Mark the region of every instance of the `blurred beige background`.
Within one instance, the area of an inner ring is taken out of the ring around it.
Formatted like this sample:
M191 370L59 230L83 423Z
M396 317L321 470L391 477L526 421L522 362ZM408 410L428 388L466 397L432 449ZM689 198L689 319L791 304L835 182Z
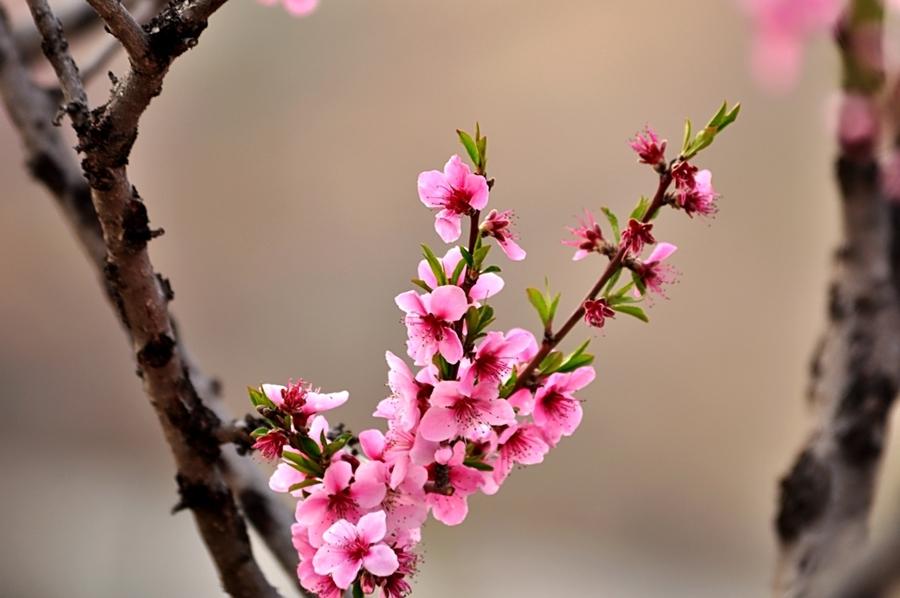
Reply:
M457 147L453 130L480 121L490 140L490 171L497 181L491 205L515 209L527 262L503 265L508 289L496 299L501 326L537 324L521 290L549 275L568 312L590 284L597 264L573 263L559 240L583 206L629 210L639 194L653 192L652 173L636 165L625 140L647 121L677 141L685 115L703 122L724 98L745 103L741 120L702 157L723 197L721 214L710 224L667 213L659 226L662 239L676 242L681 282L651 309L651 326L622 318L596 336L598 380L585 394L585 423L540 466L517 472L495 498L475 497L469 519L459 528L428 524L416 596L587 596L748 597L766 594L774 551L770 528L777 477L786 469L808 426L803 398L808 357L821 324L829 253L837 238L836 200L830 176L832 143L822 123L837 64L826 42L814 45L800 86L788 97L765 96L748 80L746 23L732 1L325 0L316 15L301 21L248 0L233 0L214 18L199 47L178 62L143 123L130 170L156 225L167 230L151 247L156 266L175 284L175 309L187 340L207 371L220 375L234 411L246 411L245 385L303 376L330 390L349 389L352 401L339 415L354 429L373 424L369 414L385 392L384 350L403 351L404 331L393 298L413 275L420 241L440 244L414 187L418 171L439 167ZM0 383L6 424L0 440L0 551L0 595L14 597L216 596L215 574L187 514L168 515L175 498L172 462L136 378L124 340L86 263L48 196L25 176L20 148L4 113L0 120ZM893 474L883 486L879 518L895 493ZM890 445L887 469L900 467L895 444ZM265 556L274 580L287 591L288 583ZM95 102L106 99L103 82L92 89Z

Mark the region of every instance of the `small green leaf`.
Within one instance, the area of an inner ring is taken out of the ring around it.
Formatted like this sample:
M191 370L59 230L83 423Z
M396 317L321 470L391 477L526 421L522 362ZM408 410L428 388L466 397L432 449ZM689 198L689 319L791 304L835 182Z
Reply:
M611 305L612 309L618 312L626 314L645 322L649 322L649 319L643 310L643 309L635 305L628 305L619 304L615 305Z
M486 148L487 144L487 137L480 137L477 141L477 146L479 153L481 161L478 165L478 169L481 173L485 173L487 162L487 152Z
M473 260L476 268L480 268L485 258L491 249L491 245L484 245L475 250L473 256Z
M464 269L467 267L465 260L460 260L457 264L449 280L450 284L457 284L459 281Z
M646 287L642 279L636 273L632 272L632 282L642 296L646 293Z
M277 409L277 406L259 389L251 387L248 387L248 391L251 402L256 407L264 406L273 409Z
M474 165L478 166L480 163L480 158L479 151L475 142L470 135L461 129L457 129L457 133L460 140L471 160Z
M608 282L605 286L604 295L605 296L610 293L617 283L621 275L623 268L619 267L613 274L610 278Z
M683 156L686 152L692 139L692 124L690 119L686 119L685 123L683 141L682 150L681 152Z
M258 438L267 434L271 430L266 427L259 427L254 430L250 434L252 438Z
M614 239L618 243L620 238L619 225L618 220L615 214L607 207L602 207L601 209L604 214L609 222L612 230Z
M358 581L353 584L352 595L353 598L364 598L365 595L363 591L361 586L361 582Z
M421 288L427 292L431 292L433 289L424 281L420 279L411 279L411 283Z
M557 351L553 351L544 358L539 366L540 374L547 375L554 373L564 362L564 357L562 353Z
M463 258L466 263L469 267L474 268L474 261L471 254L467 248L460 246L460 250Z
M321 466L310 461L301 455L290 451L284 450L282 456L291 466L305 474L315 477L321 477L324 473L322 470Z
M315 461L319 461L322 454L318 444L313 440L307 436L301 436L299 440L300 446L299 448L310 458Z
M590 364L594 361L594 356L590 354L584 353L577 356L573 356L566 360L556 371L559 373L567 373L575 370Z
M549 305L548 320L548 324L552 324L560 301L561 293L557 293L553 298ZM547 295L549 298L549 290Z
M426 244L422 244L423 254L433 273L439 286L447 284L446 274L441 263L430 248Z
M490 273L495 273L500 272L502 271L500 267L496 265L490 265L480 272L483 274Z
M543 293L539 290L535 288L527 288L526 291L529 301L536 310L543 325L546 326L549 321L549 307L546 303Z
M650 200L642 195L637 205L631 213L630 218L640 221L643 219L650 204Z
M308 479L301 482L291 485L288 490L290 492L294 492L320 483L319 479Z
M346 446L352 438L352 434L345 432L339 436L333 441L326 445L325 452L326 457L330 459L334 455Z
M490 465L482 461L470 460L466 460L462 463L466 466L480 471L493 471L494 468Z

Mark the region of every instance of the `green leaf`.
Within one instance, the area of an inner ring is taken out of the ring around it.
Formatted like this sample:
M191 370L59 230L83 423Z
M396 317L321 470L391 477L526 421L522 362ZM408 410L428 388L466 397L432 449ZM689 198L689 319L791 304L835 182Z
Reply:
M457 264L449 280L450 284L457 284L464 270L467 266L465 260L460 260Z
M643 309L635 305L628 305L618 304L616 305L611 305L612 309L618 312L626 314L636 318L644 322L649 322L649 319L643 310Z
M470 268L474 268L475 264L471 254L467 248L460 246L460 248L463 259Z
M423 254L433 273L439 286L447 284L446 275L442 264L430 248L426 244L422 244Z
M468 133L460 129L456 131L461 142L469 156L473 164L477 167L480 163L480 155L476 143Z
M352 433L346 432L339 436L333 441L326 445L325 452L326 457L330 459L332 456L345 447L352 438Z
M411 279L411 283L421 288L427 292L431 292L433 289L424 281L420 279Z
M479 137L477 141L477 146L480 156L481 160L478 165L478 169L481 173L485 173L487 162L487 152L486 148L487 144L487 137Z
M619 225L618 220L614 213L607 207L602 207L601 210L604 214L609 222L612 230L614 239L618 243L620 238Z
M283 451L282 456L291 466L305 474L315 477L321 477L324 473L319 465L310 461L301 455L290 451Z
M685 123L683 141L682 149L681 154L684 155L687 151L690 143L692 139L692 124L690 119L686 119Z
M495 273L500 272L502 271L500 267L496 265L490 265L480 272L483 274L490 273Z
M562 293L557 293L553 298L549 306L548 323L552 323L556 314L560 299ZM549 298L549 290L547 296Z
M636 273L632 272L631 274L632 278L632 282L642 296L646 293L646 287L642 279Z
M590 364L594 361L594 356L590 354L584 353L579 355L571 357L564 362L556 371L560 373L567 373L573 371Z
M364 593L361 586L361 582L358 581L353 584L352 595L353 598L364 598Z
M562 353L557 351L551 351L542 361L538 368L543 375L548 375L554 373L564 363L564 357Z
M484 245L475 250L473 255L473 259L476 269L480 268L485 258L491 249L491 245Z
M290 492L294 492L301 489L315 485L321 482L317 479L308 479L301 482L291 485L288 490Z
M650 202L649 198L642 196L641 197L637 205L631 213L630 218L641 221L646 213L647 209L649 208Z
M482 461L470 460L466 460L462 463L466 466L480 471L493 471L494 468L490 465Z
M318 444L313 440L307 436L301 436L299 440L300 446L299 448L310 458L315 461L319 461L322 454Z
M500 398L506 398L510 396L512 392L516 385L518 378L518 374L514 368L510 377L503 385L500 390Z
M619 267L613 274L610 278L608 282L605 286L604 295L609 294L615 287L621 275L623 268Z
M277 406L259 389L251 387L248 387L248 391L251 402L256 407L264 406L273 409L277 409Z
M265 435L271 430L266 427L258 427L250 433L251 437L255 439Z
M549 307L546 302L543 293L539 290L535 288L527 288L526 291L529 301L536 310L543 325L546 326L549 321Z

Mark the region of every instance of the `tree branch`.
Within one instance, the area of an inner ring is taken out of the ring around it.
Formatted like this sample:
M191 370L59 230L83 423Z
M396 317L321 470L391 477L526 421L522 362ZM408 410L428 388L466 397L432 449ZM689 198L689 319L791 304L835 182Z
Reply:
M220 418L204 407L201 396L222 413L225 409L212 401L216 385L209 383L185 357L182 343L174 335L174 327L165 305L170 295L167 283L153 273L144 247L149 229L143 204L133 196L123 168L119 168L112 187L96 191L104 210L118 210L118 216L106 215L107 229L101 231L88 186L64 140L51 124L60 98L38 87L29 77L15 45L6 17L0 6L0 94L25 145L29 170L51 191L104 282L104 286L134 344L146 387L180 466L178 480L184 506L191 508L228 591L236 596L276 596L253 561L246 530L222 475L234 486L248 516L288 573L295 577L297 555L290 542L289 527L293 519L288 510L273 499L254 464L238 457L230 447L220 454L215 432ZM102 233L110 235L110 262Z
M114 37L119 40L131 59L132 65L137 68L148 68L147 62L149 54L149 45L146 34L138 22L132 16L126 7L117 0L87 0L104 22Z
M900 381L900 307L892 276L892 233L888 206L882 193L877 156L877 126L865 139L843 139L835 168L842 199L843 242L835 257L835 267L830 290L829 323L812 363L810 397L817 414L813 430L790 471L781 481L776 528L780 547L775 584L777 597L824 596L834 575L864 543L890 414ZM873 21L869 11L866 23L856 22L857 3L879 4L873 0L853 0L837 36L844 54L845 82L846 101L874 102L883 80L883 66L866 63L867 74L855 70L860 66L849 53L859 45L854 35L871 35L873 26L880 32L881 20Z

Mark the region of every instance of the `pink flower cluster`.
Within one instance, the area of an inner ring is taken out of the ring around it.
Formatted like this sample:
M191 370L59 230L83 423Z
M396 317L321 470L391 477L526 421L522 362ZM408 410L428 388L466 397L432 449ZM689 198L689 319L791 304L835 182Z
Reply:
M583 302L556 333L552 327L560 296L527 288L527 295L544 325L541 341L524 329L493 330L494 311L489 301L505 287L498 266L485 263L494 242L510 261L526 257L511 227L512 213L493 209L483 218L493 183L485 174L486 137L457 132L476 169L475 173L455 154L441 170L422 172L418 179L419 199L435 212L435 230L446 243L455 243L462 235L463 222L468 220L467 244L452 246L440 257L425 245L414 283L418 288L396 295L395 302L404 315L407 359L387 351L389 396L378 403L373 415L386 421L386 430L368 429L354 435L328 423L323 414L347 402L348 392L322 393L301 380L284 386L265 384L249 393L262 421L252 435L259 455L278 462L269 487L297 498L293 540L299 556L298 577L303 587L322 598L339 598L352 586L354 594L397 598L407 595L419 560L416 552L428 514L445 525L458 525L467 518L469 497L477 493L495 494L515 467L541 463L550 450L578 429L584 412L576 395L594 380L593 356L586 353L587 342L567 356L555 349L580 318L598 329L620 312L647 321L638 303L650 293L662 295L675 272L663 262L675 252L676 246L656 240L653 219L665 204L690 214L712 214L716 198L708 171L701 171L687 162L737 116L725 106L670 165L665 158L666 143L648 128L631 143L641 162L650 165L659 176L659 187L652 201L642 198L622 229L612 211L603 209L611 228L606 238L590 211L567 244L576 248L575 261L597 252L610 262ZM616 285L624 270L631 270L631 281Z
M416 570L415 548L428 515L447 525L460 525L468 514L468 497L477 492L495 494L515 466L540 463L549 450L575 431L582 420L582 405L575 395L595 378L591 366L560 368L518 389L515 377L539 351L534 335L522 329L489 330L493 309L485 303L505 286L495 267L482 266L489 247L482 241L492 238L512 261L526 257L510 228L511 212L492 210L480 224L477 214L487 206L489 192L485 177L473 173L458 156L451 157L442 171L422 172L418 186L422 203L437 210L435 228L442 239L451 243L461 236L462 218L471 218L478 233L474 247L452 246L442 258L429 254L417 267L421 291L406 291L395 298L406 317L407 353L415 369L394 353L387 352L389 396L379 403L373 415L387 420L387 431L368 429L353 438L331 432L322 413L345 402L348 393L321 394L301 382L285 386L265 385L256 394L261 413L275 426L258 429L255 447L263 457L281 459L270 481L271 489L298 497L293 536L300 558L298 573L302 585L322 598L336 598L356 583L365 594L377 592L387 598L405 596L409 591L408 577Z

